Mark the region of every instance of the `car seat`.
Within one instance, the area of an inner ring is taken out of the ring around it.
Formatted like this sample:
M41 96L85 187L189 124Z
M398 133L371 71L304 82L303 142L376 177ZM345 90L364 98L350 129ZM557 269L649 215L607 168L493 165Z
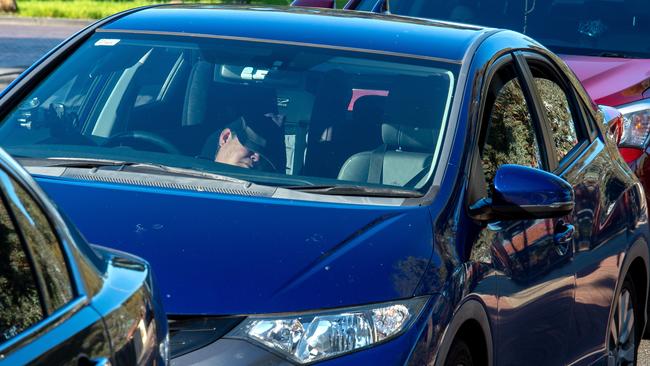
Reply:
M386 111L381 128L382 145L375 150L358 153L352 156L344 163L339 172L338 179L348 181L390 185L404 187L421 187L426 181L431 165L439 129L447 97L442 91L448 87L440 88L434 81L436 77L418 78L402 76L398 86L389 91L386 103Z
M352 91L349 81L344 73L339 70L332 70L324 74L315 96L310 122L305 163L301 174L322 177L330 177L335 178L341 163L336 163L337 147L333 142L344 131L343 124L346 118L347 109L352 95Z

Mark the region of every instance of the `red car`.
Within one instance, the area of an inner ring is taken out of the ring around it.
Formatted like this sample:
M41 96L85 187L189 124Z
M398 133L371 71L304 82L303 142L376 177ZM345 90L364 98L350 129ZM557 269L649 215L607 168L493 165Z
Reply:
M623 113L623 126L619 140L620 151L623 157L644 182L646 187L650 188L650 149L648 140L650 129L650 35L650 3L646 0L351 0L344 4L344 9L375 12L389 12L394 14L510 29L529 35L562 57L573 70L596 103L616 107ZM293 6L335 7L335 0L295 0Z

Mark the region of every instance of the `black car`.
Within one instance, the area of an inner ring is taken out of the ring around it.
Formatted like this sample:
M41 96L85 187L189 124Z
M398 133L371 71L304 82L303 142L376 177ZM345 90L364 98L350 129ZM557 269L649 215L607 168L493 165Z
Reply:
M120 252L99 247L92 249L70 223L57 210L25 170L0 148L0 365L15 365L33 364L46 365L166 365L168 357L167 325L154 283L150 266L142 259Z

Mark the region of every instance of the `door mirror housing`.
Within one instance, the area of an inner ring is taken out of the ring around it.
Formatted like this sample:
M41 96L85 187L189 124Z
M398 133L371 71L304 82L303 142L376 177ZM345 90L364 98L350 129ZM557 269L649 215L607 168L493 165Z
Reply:
M532 219L560 217L570 214L574 207L574 192L572 186L563 179L555 175L538 169L517 165L504 164L498 169L494 181L493 198L484 198L472 205L469 209L470 216L476 220L483 221L526 220Z
M331 9L335 8L335 0L294 0L291 4L291 6L307 7L324 8L331 8Z

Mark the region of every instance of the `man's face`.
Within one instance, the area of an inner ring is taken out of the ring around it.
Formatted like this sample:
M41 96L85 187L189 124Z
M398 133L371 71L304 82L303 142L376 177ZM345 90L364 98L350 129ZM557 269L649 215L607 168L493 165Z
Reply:
M241 144L236 136L230 129L226 128L221 132L219 140L219 148L215 158L216 162L248 168L254 167L259 161L260 157L258 153L250 150Z

